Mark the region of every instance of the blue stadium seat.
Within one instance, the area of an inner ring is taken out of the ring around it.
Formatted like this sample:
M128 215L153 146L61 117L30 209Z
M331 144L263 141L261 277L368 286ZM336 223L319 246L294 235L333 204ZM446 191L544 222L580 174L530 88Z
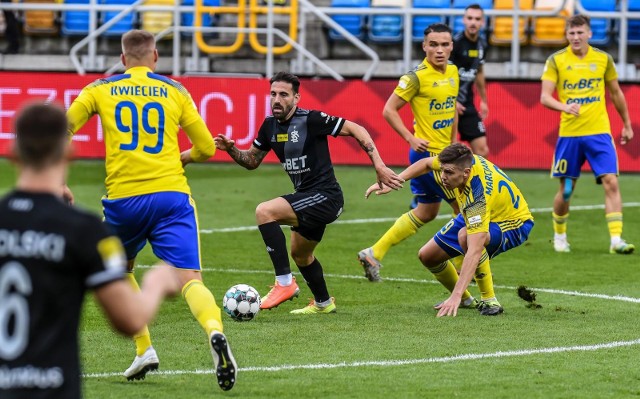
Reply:
M363 15L335 15L331 18L349 32L358 38L362 40L365 36L366 17ZM332 0L331 7L355 8L357 7L368 8L370 4L369 0ZM330 39L337 40L346 40L343 36L334 29L330 29L328 34Z
M635 45L640 44L640 20L634 19L628 21L628 44ZM631 11L636 12L640 11L640 0L628 0L628 10Z
M424 30L430 25L434 23L446 23L446 18L443 16L432 15L426 16L417 16L413 17L412 30L412 39L417 42L422 41L424 37ZM414 8L439 8L446 9L451 7L450 0L414 0L413 5Z
M108 29L104 33L105 36L120 36L132 29L134 29L136 23L137 15L134 11L125 16L115 24ZM136 0L102 0L102 3L106 5L131 5ZM102 24L104 24L121 12L119 11L105 11L102 16Z
M493 9L493 0L453 0L452 8L457 9L464 9L468 6L474 4L478 4L485 10ZM455 35L464 30L463 20L463 16L456 16L452 18L452 22L451 27L455 37ZM481 32L482 35L486 35L486 31L488 24L488 17L485 21L485 24Z
M195 13L182 13L182 25L190 27L194 25L195 17ZM211 14L207 13L202 13L202 27L209 27L214 26L216 20ZM220 6L221 4L220 0L204 0L202 5L209 6ZM194 0L183 0L183 5L188 6L194 5ZM182 33L185 35L192 35L189 31L188 33ZM205 36L207 35L205 32Z
M607 45L611 40L612 22L610 19L600 18L592 18L591 23L592 37L589 43L596 45ZM582 0L581 3L586 10L593 11L610 11L612 12L616 10L616 0Z
M64 11L61 16L62 22L61 30L62 34L67 36L82 35L87 35L89 32L89 20L90 16L88 11ZM64 4L89 4L89 0L64 0Z
M403 17L400 15L383 15L380 14L372 16L369 22L368 36L371 41L392 43L401 42L403 39ZM371 6L376 7L399 8L404 7L405 0L373 0Z

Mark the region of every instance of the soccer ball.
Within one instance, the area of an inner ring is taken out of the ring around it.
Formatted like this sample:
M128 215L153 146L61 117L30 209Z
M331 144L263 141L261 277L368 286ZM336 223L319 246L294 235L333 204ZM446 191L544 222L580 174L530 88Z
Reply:
M247 321L251 320L256 316L260 309L261 299L259 294L255 288L246 284L237 284L228 289L223 298L223 307L225 312L232 318L237 321Z

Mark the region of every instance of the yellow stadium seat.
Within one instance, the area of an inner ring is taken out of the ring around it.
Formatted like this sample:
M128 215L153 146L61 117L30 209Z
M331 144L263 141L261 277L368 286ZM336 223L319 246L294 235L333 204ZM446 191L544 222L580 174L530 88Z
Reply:
M560 12L557 17L537 17L532 20L533 29L531 37L531 44L538 46L563 46L567 44L565 33L566 18L574 14L574 4L573 0L567 0L564 7ZM563 2L560 0L536 0L534 10L548 10L555 9Z
M513 17L493 17L491 24L491 33L489 37L489 40L492 45L510 45L513 37ZM528 41L527 33L526 32L529 26L529 17L519 17L519 41L521 45L526 45ZM494 5L494 9L499 10L513 10L514 6L513 0L495 0ZM520 10L531 10L533 7L533 0L520 0L519 2Z
M151 33L156 34L173 25L173 12L169 11L146 11L142 13L141 20L141 29L145 30ZM149 6L156 5L164 5L175 6L175 0L149 0L144 3Z
M30 35L54 36L58 34L59 28L57 22L56 12L45 10L28 10L24 12L24 22L23 29L25 34ZM57 0L24 0L24 3L45 3L56 4Z

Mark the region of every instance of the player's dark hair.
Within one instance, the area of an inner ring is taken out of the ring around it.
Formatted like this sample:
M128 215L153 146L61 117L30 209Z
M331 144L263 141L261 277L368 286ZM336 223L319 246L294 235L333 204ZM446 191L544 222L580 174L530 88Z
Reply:
M453 143L445 148L438 156L438 158L441 164L454 164L459 167L463 169L471 167L473 158L473 154L470 148L460 143Z
M287 72L282 71L275 74L270 80L270 84L273 84L275 82L280 82L291 83L292 87L294 94L296 94L299 92L300 82L297 76Z
M582 14L577 14L573 16L568 18L566 23L567 29L582 26L587 26L590 30L590 17L586 15Z
M484 13L484 11L480 4L476 3L475 3L468 5L465 9L465 14L466 12L466 11L471 9L478 10L479 10Z
M64 157L68 138L68 124L65 109L57 105L39 102L28 105L20 110L14 120L14 124L16 139L16 151L19 161L26 166L40 170L51 164L59 162Z
M452 38L453 36L452 31L450 27L448 25L441 23L435 23L430 25L424 30L424 34L425 38L429 33L435 32L436 33L441 33L446 32L450 34Z

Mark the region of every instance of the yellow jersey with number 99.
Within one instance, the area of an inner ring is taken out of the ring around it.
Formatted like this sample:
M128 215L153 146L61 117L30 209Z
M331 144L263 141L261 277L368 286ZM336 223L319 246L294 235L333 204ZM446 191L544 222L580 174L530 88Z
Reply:
M189 136L195 148L206 149L209 155L215 150L212 136L206 128L188 91L178 82L154 73L148 67L132 67L123 74L97 80L86 86L72 104L67 113L70 133L75 134L94 113L100 116L104 135L106 155L106 185L108 198L114 199L165 191L190 192L181 162L178 141L179 128L194 125Z
M456 111L456 102L459 86L459 76L457 67L452 64L448 64L443 74L432 67L425 58L414 70L401 77L394 93L410 104L414 118L414 136L429 141L428 148L430 152L438 154L451 143L453 123Z

